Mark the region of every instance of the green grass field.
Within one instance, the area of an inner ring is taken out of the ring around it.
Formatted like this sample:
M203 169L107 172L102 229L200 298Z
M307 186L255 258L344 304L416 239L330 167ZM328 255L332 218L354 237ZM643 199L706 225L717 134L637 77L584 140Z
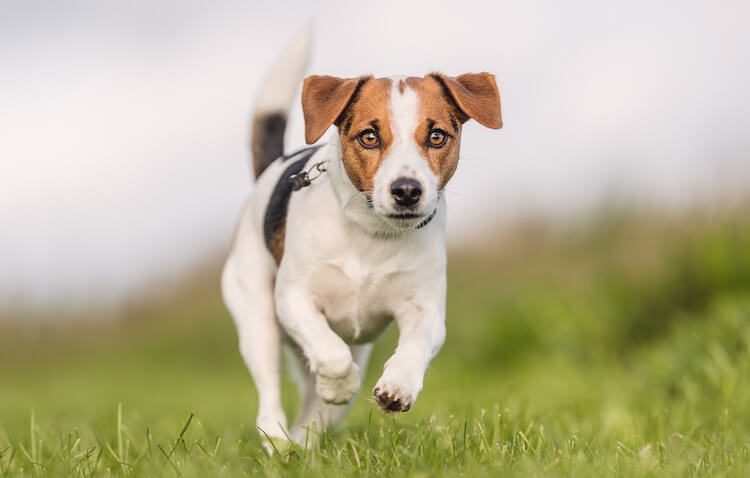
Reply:
M201 273L173 289L133 303L110 325L73 324L66 327L4 326L0 331L0 476L349 476L750 476L750 218L748 214L701 214L679 218L612 213L563 229L530 224L450 256L448 341L428 373L423 393L410 413L388 416L378 411L368 395L395 341L393 329L378 344L362 391L347 422L307 450L294 449L269 457L263 452L254 425L255 393L237 349L233 325L218 296L216 269ZM291 416L298 400L290 383L285 398Z

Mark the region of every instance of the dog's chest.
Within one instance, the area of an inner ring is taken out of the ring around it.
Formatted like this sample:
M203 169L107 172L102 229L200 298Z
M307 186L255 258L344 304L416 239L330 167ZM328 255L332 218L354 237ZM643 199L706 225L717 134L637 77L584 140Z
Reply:
M398 303L408 299L408 291L414 291L415 273L408 270L399 269L395 261L389 260L381 264L363 263L355 258L347 258L319 266L311 278L312 288L316 301L326 317L332 330L348 343L364 343L374 340L390 323L393 317L393 310Z

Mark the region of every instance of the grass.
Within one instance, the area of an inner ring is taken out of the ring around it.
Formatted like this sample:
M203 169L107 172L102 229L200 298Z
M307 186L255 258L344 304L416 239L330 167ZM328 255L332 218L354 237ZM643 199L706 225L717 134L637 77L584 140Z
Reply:
M58 329L7 326L0 331L0 477L31 476L499 476L749 476L750 468L750 222L740 213L720 218L702 213L688 218L614 214L563 230L532 225L451 256L447 343L429 371L422 394L409 414L385 415L377 411L368 395L395 341L393 330L377 345L363 391L344 426L325 435L308 450L292 448L269 458L262 450L254 425L255 393L237 350L233 326L216 292L216 271L205 271L182 286L127 306L121 320L97 326L80 324ZM285 404L292 416L297 399L288 383Z

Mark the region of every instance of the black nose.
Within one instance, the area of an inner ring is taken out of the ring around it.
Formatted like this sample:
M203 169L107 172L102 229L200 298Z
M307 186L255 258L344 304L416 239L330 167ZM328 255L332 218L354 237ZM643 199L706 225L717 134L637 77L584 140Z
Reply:
M392 195L397 205L405 207L411 207L418 203L421 197L422 191L422 186L420 182L414 179L408 178L399 178L391 184L391 191Z

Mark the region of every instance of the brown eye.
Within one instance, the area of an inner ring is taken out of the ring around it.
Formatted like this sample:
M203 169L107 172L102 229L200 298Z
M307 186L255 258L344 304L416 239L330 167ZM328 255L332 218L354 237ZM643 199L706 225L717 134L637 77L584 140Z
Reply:
M448 136L446 132L440 129L434 129L430 131L428 138L428 143L430 147L439 148L443 146L447 142Z
M357 138L359 142L364 148L371 149L378 147L380 143L379 137L375 131L371 129L360 132Z

